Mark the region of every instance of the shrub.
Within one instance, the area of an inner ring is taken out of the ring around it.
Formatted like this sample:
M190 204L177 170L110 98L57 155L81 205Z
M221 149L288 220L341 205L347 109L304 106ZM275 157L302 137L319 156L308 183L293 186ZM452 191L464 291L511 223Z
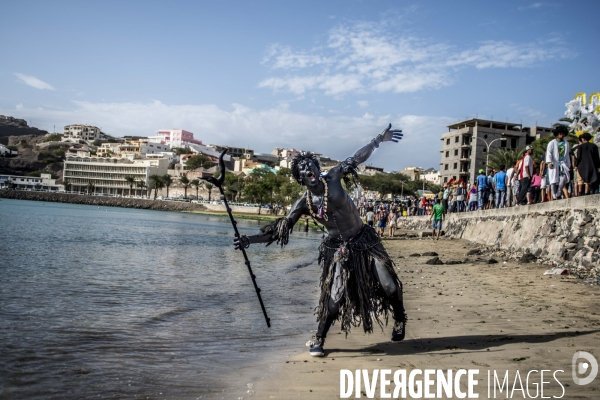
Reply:
M50 142L57 141L61 141L63 135L61 134L55 133L57 134L51 134L46 136L44 140L44 142Z

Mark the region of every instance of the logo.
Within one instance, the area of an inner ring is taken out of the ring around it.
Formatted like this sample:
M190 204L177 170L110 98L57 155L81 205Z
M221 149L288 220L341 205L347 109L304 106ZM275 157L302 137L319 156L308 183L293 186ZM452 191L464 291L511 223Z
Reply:
M594 356L587 352L583 351L578 351L573 355L572 364L572 377L575 384L580 385L586 385L592 382L596 377L598 373L598 364ZM589 371L589 375L586 377L578 377L585 374ZM577 361L585 358L586 361Z

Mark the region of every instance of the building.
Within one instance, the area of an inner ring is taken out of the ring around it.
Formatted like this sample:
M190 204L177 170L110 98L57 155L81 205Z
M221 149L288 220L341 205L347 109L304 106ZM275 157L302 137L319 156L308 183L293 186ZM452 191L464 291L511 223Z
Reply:
M408 176L411 181L420 180L422 179L422 175L424 171L424 169L420 167L414 167L410 166L398 172L404 175Z
M91 142L98 140L102 140L108 138L98 127L80 124L74 124L72 125L68 125L64 127L64 131L62 141L79 143L80 141Z
M64 189L63 185L57 185L56 180L52 178L51 174L41 174L40 177L5 175L0 175L0 189L13 188L19 190L26 190L58 191Z
M170 145L160 143L152 142L148 139L140 139L136 140L127 140L122 144L118 144L115 153L121 156L126 156L130 155L137 156L144 156L168 153L170 152ZM109 143L108 144L104 144L101 146L109 145L113 145Z
M134 159L124 158L109 158L68 156L64 162L63 179L63 184L66 180L71 186L71 190L76 191L85 192L91 182L94 188L94 193L109 194L129 194L130 184L125 181L125 177L130 176L134 177L136 181L144 181L146 185L149 185L149 177L152 175L166 175L169 161L165 158L157 158L153 159L143 158Z
M159 130L157 136L150 137L148 138L151 142L160 143L174 147L183 147L187 144L193 144L202 145L202 142L194 139L194 134L188 131L180 129L162 129L164 130Z
M478 170L486 168L486 162L488 154L498 148L515 149L522 149L528 144L541 137L551 134L551 128L536 127L530 128L524 128L522 124L478 119L473 118L448 125L448 132L443 134L441 138L442 143L440 169L440 183L444 184L453 178L470 182L474 182Z
M421 173L421 178L426 181L431 182L438 185L440 184L440 172L434 169L434 168L430 168L425 170Z
M220 153L226 149L229 151L226 153L232 157L241 157L246 154L250 154L250 155L254 154L254 151L250 149L235 147L228 146L224 145L218 145L210 144L209 147L211 147L215 149L218 153Z

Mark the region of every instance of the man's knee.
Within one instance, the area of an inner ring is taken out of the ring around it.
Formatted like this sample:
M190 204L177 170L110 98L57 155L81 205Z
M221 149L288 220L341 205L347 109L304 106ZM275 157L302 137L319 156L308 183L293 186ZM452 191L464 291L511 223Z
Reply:
M376 275L381 286L388 297L398 296L398 287L396 281L392 277L388 270L385 267L385 266L378 261L375 261L375 265L374 267Z

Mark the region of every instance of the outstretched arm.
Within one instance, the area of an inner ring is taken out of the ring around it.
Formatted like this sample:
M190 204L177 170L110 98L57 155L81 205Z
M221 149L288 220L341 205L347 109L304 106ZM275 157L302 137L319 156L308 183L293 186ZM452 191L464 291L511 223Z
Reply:
M365 162L371 155L376 148L378 148L381 143L391 141L396 143L401 139L403 135L401 129L391 129L391 122L388 127L380 134L376 137L369 143L357 151L352 158L354 159L357 165Z
M358 165L365 162L371 155L376 148L383 142L391 141L394 142L398 142L403 136L401 129L391 129L391 122L388 127L380 134L360 149L356 151L354 155L348 158L339 165L332 169L327 174L329 177L340 178L345 175L356 169Z
M294 203L289 214L286 217L277 219L272 223L262 228L260 234L249 236L242 235L239 239L234 237L234 245L236 249L240 249L242 247L247 247L251 244L256 243L267 243L267 246L275 241L283 247L287 244L289 233L295 224L303 214L308 213L305 195L303 197Z

